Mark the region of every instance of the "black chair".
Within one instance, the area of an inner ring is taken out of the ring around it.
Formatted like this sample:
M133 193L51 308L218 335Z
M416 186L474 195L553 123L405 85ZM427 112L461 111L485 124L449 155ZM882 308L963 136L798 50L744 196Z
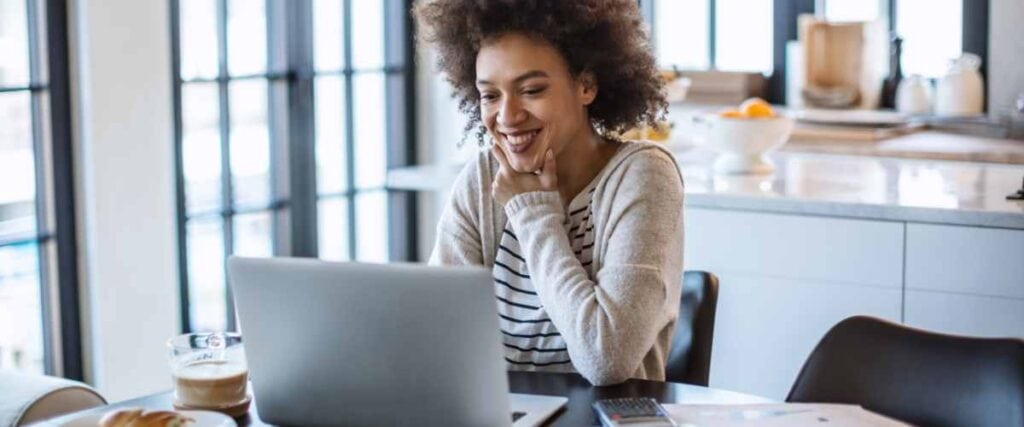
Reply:
M842 321L831 329L822 339L806 361L787 398L787 402L820 402L858 404L871 411L916 425L929 426L1024 426L1024 340L975 338L947 335L917 329L866 316L855 316Z
M671 349L666 362L666 381L686 383L703 386L708 384L718 290L718 279L713 273L702 271L688 271L684 273L679 315Z

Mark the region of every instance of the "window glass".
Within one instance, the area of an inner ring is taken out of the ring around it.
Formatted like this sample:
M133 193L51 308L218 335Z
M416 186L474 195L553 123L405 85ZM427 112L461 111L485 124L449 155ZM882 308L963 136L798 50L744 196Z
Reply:
M222 201L222 162L218 86L214 83L191 83L183 86L181 90L182 126L182 146L183 168L187 209L191 213L205 211L220 210Z
M251 75L263 73L266 69L267 53L265 7L266 0L230 0L227 7L228 15L227 29L228 35L228 64L229 72L233 75Z
M950 59L958 57L962 50L962 0L896 0L896 32L904 39L901 64L903 74L907 76L915 74L932 77L942 76L945 72Z
M870 0L825 0L825 16L827 20L837 22L868 22L873 21L881 17L881 7L885 0L880 1Z
M225 260L225 252L223 236L223 221L218 217L203 217L189 220L186 224L188 258L188 279L190 302L189 306L192 330L197 331L225 331L227 316L224 264Z
M335 194L343 191L348 186L346 168L345 105L345 90L343 78L339 76L322 76L315 79L315 126L317 174L317 189L320 194Z
M357 260L365 262L387 262L389 258L388 251L388 208L387 193L382 191L373 191L358 194L356 198L357 232L356 240L357 246Z
M654 15L655 22L654 29L655 49L660 66L666 68L677 67L681 69L705 69L710 66L709 47L709 13L708 0L659 0L654 3L655 10Z
M716 68L726 71L759 71L765 73L771 73L773 66L773 0L716 0Z
M32 121L30 95L29 91L0 93L0 123L5 124L0 127L0 242L6 239L19 237L23 238L36 234L36 173L32 134Z
M270 164L270 147L267 108L267 84L264 79L232 81L229 85L231 132L230 162L234 202L239 206L266 205L271 199Z
M42 315L40 296L41 287L38 243L32 242L0 247L0 364L0 370L9 369L32 373L41 374L45 372Z
M28 86L29 81L30 65L26 0L0 0L0 52L4 52L0 56L0 87Z
M360 0L351 2L352 24L352 55L353 67L359 69L370 69L382 67L384 63L384 5L383 0Z
M270 212L265 211L252 213L240 214L233 218L233 254L250 257L269 257L273 255L272 216Z
M218 74L218 51L216 23L216 1L206 0L180 0L179 5L180 45L181 68L180 73L182 79L203 78L212 78Z
M343 48L343 36L344 26L343 21L342 0L313 0L314 54L315 67L317 71L333 71L340 70L344 65Z
M354 92L354 105L355 153L358 160L355 164L355 183L357 188L375 188L382 187L385 182L387 162L386 158L387 132L385 121L386 106L385 85L384 75L379 73L359 74L354 78L353 88Z
M348 200L342 197L322 198L318 203L318 235L319 257L326 260L339 261L345 261L350 260L349 248L348 215Z

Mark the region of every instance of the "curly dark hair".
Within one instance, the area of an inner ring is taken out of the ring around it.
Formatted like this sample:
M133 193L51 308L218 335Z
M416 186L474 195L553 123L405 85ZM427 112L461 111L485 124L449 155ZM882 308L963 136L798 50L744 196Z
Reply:
M643 123L654 126L665 114L667 104L661 91L662 83L650 48L648 35L635 0L419 0L413 10L418 26L417 40L433 44L438 48L437 65L453 88L452 96L458 100L460 110L468 115L467 133L477 127L477 142L482 144L485 131L481 124L480 96L476 86L476 58L483 42L506 33L520 33L543 40L555 47L567 63L571 74L577 78L584 72L593 73L598 89L597 97L588 108L591 123L599 133L620 132Z

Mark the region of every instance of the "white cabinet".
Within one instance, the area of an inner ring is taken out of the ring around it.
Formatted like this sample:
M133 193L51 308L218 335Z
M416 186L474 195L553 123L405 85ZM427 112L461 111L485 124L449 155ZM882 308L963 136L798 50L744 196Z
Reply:
M905 322L910 325L936 331L977 336L1003 337L1008 336L1024 337L1024 231L1018 230L919 224L907 224L907 236Z
M685 269L711 271L721 278L710 380L711 386L783 399L807 356L827 330L846 317L858 314L866 314L899 321L901 307L903 223L690 208L686 210Z
M809 280L789 280L724 272L720 276L722 284L716 318L710 381L712 387L741 391L777 399L784 399L808 355L828 330L841 320L854 315L863 314L898 321L900 313L900 290L896 288L828 283Z
M987 337L1024 337L1024 299L1020 299L951 293L907 290L906 295L905 322L909 325L929 330L953 334Z
M936 331L976 336L1024 336L1024 231L1016 230L863 220L689 207L686 211L685 269L713 271L721 280L710 379L711 386L783 399L811 350L829 329L844 318L855 315L869 315Z

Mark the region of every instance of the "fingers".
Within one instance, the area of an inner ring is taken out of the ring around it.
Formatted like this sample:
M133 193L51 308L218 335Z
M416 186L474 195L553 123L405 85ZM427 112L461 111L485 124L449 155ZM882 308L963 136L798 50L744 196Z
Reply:
M492 146L492 153L499 163L502 171L508 173L512 171L509 161L506 155L497 143L496 144Z
M542 186L547 190L551 190L557 188L557 167L554 154L552 150L548 149L545 155L544 163L540 172L540 181Z

